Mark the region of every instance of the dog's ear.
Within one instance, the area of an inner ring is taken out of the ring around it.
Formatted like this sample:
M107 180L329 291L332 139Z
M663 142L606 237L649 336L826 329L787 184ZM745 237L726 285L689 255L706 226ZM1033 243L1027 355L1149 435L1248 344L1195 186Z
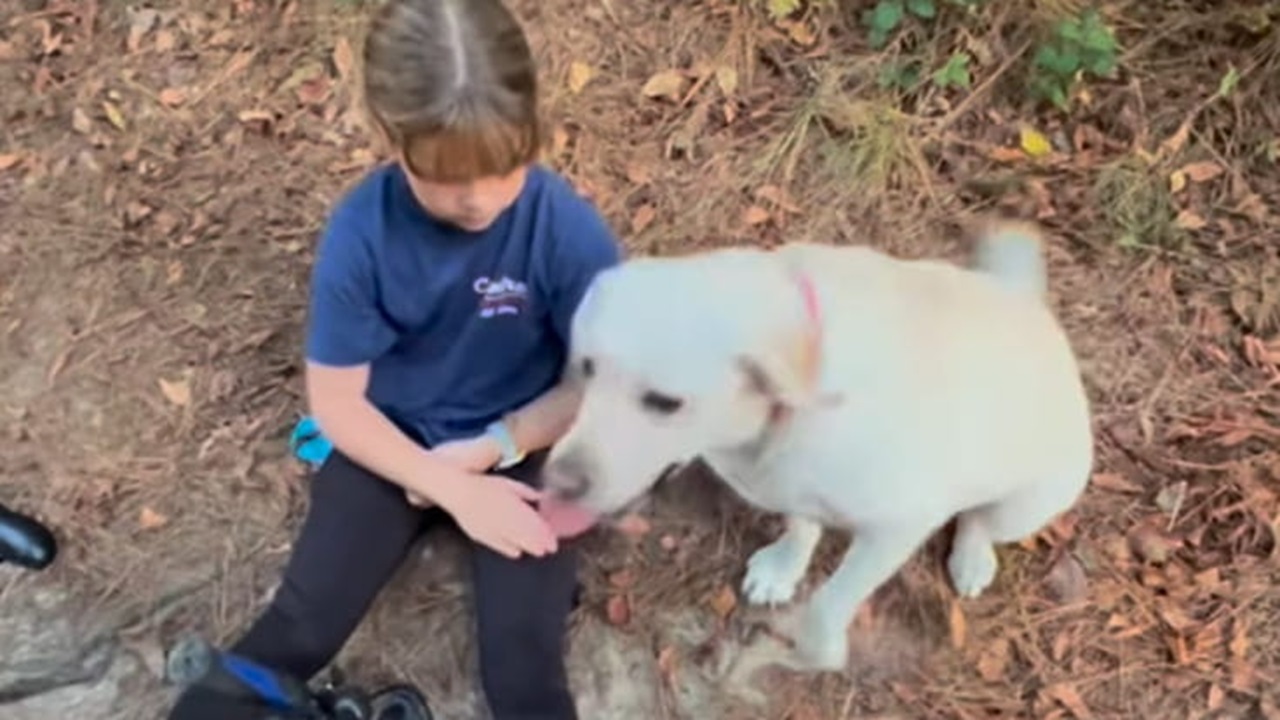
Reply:
M775 404L794 409L799 409L836 403L841 399L837 396L822 393L818 383L818 359L811 356L812 350L807 343L793 343L764 354L738 357L738 364L745 378L747 391L764 397Z

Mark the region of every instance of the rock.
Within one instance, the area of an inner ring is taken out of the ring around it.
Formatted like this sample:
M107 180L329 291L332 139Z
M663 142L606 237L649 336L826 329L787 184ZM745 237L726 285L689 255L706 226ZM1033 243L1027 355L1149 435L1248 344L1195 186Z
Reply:
M102 676L110 663L112 652L111 628L102 621L86 618L79 603L57 588L42 587L40 582L19 582L12 585L0 605L0 638L4 638L4 651L0 655L0 703L10 702L68 685L86 682ZM0 569L0 586L5 575L19 570Z
M130 653L111 651L106 654L110 661L100 677L87 683L70 685L29 697L23 700L3 706L0 711L7 720L49 720L53 718L74 718L78 720L116 720L122 717L120 706L122 701L128 699L128 694L122 691L122 685L143 671L138 661Z

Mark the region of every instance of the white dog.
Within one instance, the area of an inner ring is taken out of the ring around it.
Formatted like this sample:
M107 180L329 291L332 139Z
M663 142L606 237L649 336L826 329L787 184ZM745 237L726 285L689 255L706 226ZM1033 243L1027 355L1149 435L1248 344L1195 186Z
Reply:
M728 249L670 258L635 259L598 276L572 323L572 364L586 384L580 413L549 459L545 481L550 492L600 515L617 515L646 491L670 468L700 456L745 500L764 510L785 514L785 534L750 557L743 586L745 597L757 605L789 602L803 577L824 526L854 531L855 539L834 574L792 615L800 667L841 670L847 661L847 628L861 603L905 563L934 531L959 516L948 566L956 590L969 598L986 589L998 570L993 545L1029 537L1075 503L1088 481L1094 457L1089 404L1068 339L1045 302L1046 280L1039 233L1033 226L1009 223L989 227L979 239L974 270L934 260L905 261L868 248L794 244L776 250Z

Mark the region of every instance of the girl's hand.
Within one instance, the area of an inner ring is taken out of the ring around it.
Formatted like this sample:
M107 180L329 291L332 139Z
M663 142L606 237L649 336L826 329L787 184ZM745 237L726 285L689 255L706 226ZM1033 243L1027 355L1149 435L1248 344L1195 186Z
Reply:
M451 484L449 492L436 499L472 540L514 560L524 554L541 557L556 552L558 545L556 535L531 503L541 499L541 492L528 486L501 476L489 475L476 475L469 477L461 477Z

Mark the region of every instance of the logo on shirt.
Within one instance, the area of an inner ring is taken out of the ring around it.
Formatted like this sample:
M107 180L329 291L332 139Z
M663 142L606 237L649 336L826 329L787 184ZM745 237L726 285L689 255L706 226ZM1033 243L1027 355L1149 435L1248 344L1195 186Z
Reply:
M526 284L506 276L496 279L483 276L474 280L473 289L480 298L479 309L479 317L486 318L502 315L518 315L526 303L528 292Z

